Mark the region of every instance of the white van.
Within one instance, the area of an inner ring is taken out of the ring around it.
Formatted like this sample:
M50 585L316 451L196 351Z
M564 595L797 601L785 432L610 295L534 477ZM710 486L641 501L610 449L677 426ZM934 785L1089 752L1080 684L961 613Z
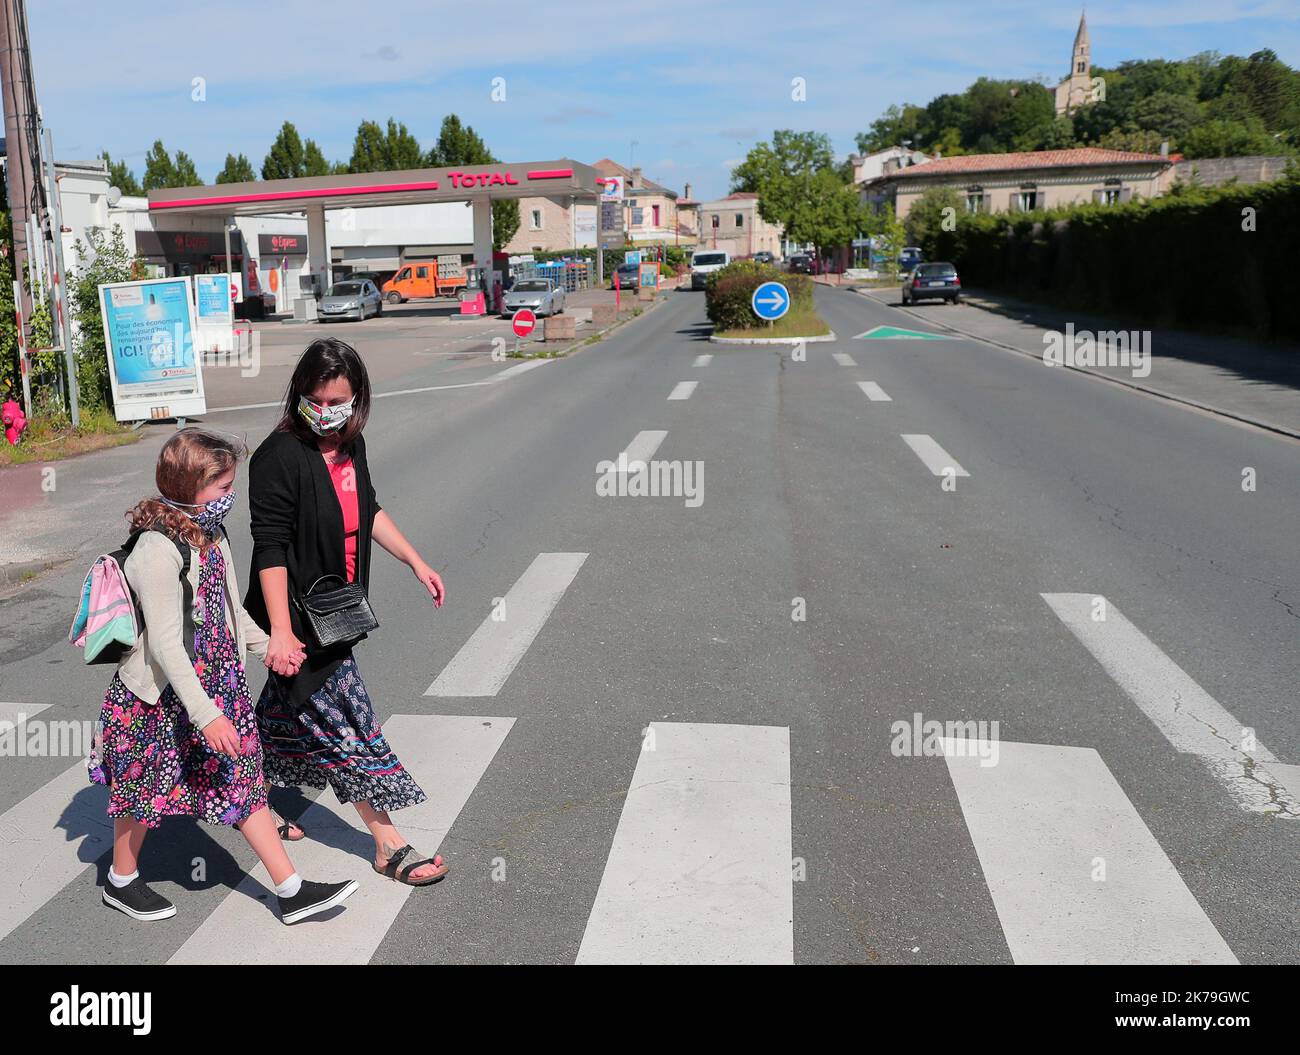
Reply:
M700 290L705 288L708 276L712 273L728 265L731 261L729 253L725 251L715 250L699 250L693 253L691 260L691 290Z

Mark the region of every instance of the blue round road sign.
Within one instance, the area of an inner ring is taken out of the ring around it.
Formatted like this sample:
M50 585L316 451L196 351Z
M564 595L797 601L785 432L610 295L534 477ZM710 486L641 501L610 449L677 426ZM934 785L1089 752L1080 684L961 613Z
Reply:
M776 321L787 313L790 305L790 298L786 287L780 282L768 281L756 288L751 298L751 307L757 317L766 321Z

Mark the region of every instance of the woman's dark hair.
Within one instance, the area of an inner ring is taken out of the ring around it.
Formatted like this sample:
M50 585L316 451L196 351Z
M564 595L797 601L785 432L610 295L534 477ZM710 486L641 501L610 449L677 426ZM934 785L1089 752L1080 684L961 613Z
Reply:
M312 342L299 359L287 386L282 417L276 427L276 431L291 432L303 439L314 442L317 436L298 413L299 397L308 397L318 386L344 376L351 385L355 399L353 413L339 433L341 446L350 447L367 424L371 398L371 389L367 371L359 353L344 341L334 338L322 338Z

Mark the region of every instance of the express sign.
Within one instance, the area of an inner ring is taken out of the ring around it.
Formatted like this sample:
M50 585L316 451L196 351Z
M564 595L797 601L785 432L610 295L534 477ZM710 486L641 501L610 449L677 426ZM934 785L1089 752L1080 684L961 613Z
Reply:
M454 171L448 173L448 178L451 182L453 187L462 188L478 186L483 187L498 185L517 185L518 181L513 175L507 172L469 173Z

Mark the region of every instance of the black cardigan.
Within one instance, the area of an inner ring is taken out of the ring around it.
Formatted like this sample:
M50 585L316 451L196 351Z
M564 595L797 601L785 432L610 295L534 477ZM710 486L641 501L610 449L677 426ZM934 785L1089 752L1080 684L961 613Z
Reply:
M318 690L352 649L346 645L321 650L311 643L292 598L306 590L321 576L332 574L347 579L343 516L326 463L316 444L289 432L272 432L253 454L249 467L251 528L254 543L249 588L243 604L256 623L269 634L271 628L259 575L262 568L287 568L292 631L306 645L307 657L297 675L282 680L294 705L300 705ZM359 436L353 444L352 454L359 508L359 524L356 581L368 589L373 519L380 510L368 469L364 438Z

